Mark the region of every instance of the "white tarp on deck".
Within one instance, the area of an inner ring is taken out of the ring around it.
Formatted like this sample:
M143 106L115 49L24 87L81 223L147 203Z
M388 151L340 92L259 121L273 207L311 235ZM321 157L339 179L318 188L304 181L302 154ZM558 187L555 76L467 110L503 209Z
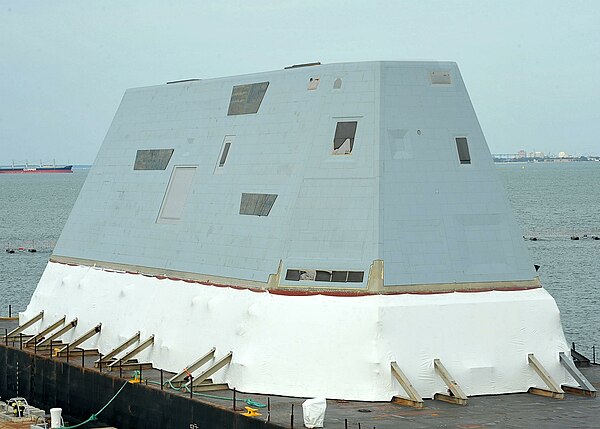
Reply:
M232 350L232 363L213 377L216 382L225 382L241 391L297 396L376 401L386 401L404 392L390 372L390 362L395 360L421 395L426 398L448 390L433 368L433 359L439 358L467 395L492 394L527 391L530 386L546 387L526 359L533 352L559 384L573 381L560 364L558 352L570 352L561 328L559 312L553 298L543 289L519 291L349 297L309 296L284 296L108 271L86 267L49 263L27 309L20 317L23 322L44 309L44 319L29 330L35 332L64 316L80 319L77 327L63 338L68 342L102 321L102 333L83 344L88 348L98 348L104 354L140 329L142 341L151 334L155 335L155 345L141 353L140 360L153 362L156 367L177 372L215 346L217 359Z

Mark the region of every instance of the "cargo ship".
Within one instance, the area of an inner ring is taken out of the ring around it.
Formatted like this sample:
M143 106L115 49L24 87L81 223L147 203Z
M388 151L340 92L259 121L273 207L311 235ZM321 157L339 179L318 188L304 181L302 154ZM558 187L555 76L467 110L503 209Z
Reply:
M40 166L31 166L27 163L23 165L15 165L14 163L10 166L0 166L0 174L11 174L34 173L72 173L72 165L58 166L54 164L52 165L44 165L40 162Z

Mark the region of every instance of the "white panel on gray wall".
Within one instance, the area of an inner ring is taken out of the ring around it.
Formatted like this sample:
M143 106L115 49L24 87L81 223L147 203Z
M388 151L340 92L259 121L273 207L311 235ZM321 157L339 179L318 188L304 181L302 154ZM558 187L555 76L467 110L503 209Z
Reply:
M432 84L451 84L451 75L449 71L431 71L430 74L430 79Z
M158 223L168 223L176 221L180 219L184 209L197 167L181 166L175 166L161 207L159 216L157 220Z

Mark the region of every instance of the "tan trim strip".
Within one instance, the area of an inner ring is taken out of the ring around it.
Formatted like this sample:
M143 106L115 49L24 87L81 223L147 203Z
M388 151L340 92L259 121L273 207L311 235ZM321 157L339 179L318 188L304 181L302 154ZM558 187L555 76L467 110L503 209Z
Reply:
M218 285L250 288L267 289L267 283L263 282L207 275L187 272L134 265L92 260L55 255L51 255L50 261L71 265L80 265L92 267L96 267L108 270L120 271L133 274L138 274L160 278L170 278L176 280L180 280L197 282Z
M383 261L375 261L371 268L369 279L369 288L316 287L305 283L292 286L278 284L280 273L270 275L270 282L263 282L231 278L132 265L52 255L49 261L70 265L96 267L108 270L155 277L159 279L165 278L199 283L205 285L262 291L283 295L311 295L356 296L386 294L430 294L460 292L511 291L533 289L542 287L538 276L530 280L491 282L453 283L399 285L383 286ZM377 277L377 281L371 280Z

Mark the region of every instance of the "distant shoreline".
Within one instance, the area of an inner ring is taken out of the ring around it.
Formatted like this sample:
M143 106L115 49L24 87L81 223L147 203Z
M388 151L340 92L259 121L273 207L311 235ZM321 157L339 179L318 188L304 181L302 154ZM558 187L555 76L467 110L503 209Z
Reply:
M536 158L503 158L493 157L494 163L499 164L516 164L539 163L559 163L582 162L600 162L600 156L591 156L589 157L582 157L556 158L552 157Z

